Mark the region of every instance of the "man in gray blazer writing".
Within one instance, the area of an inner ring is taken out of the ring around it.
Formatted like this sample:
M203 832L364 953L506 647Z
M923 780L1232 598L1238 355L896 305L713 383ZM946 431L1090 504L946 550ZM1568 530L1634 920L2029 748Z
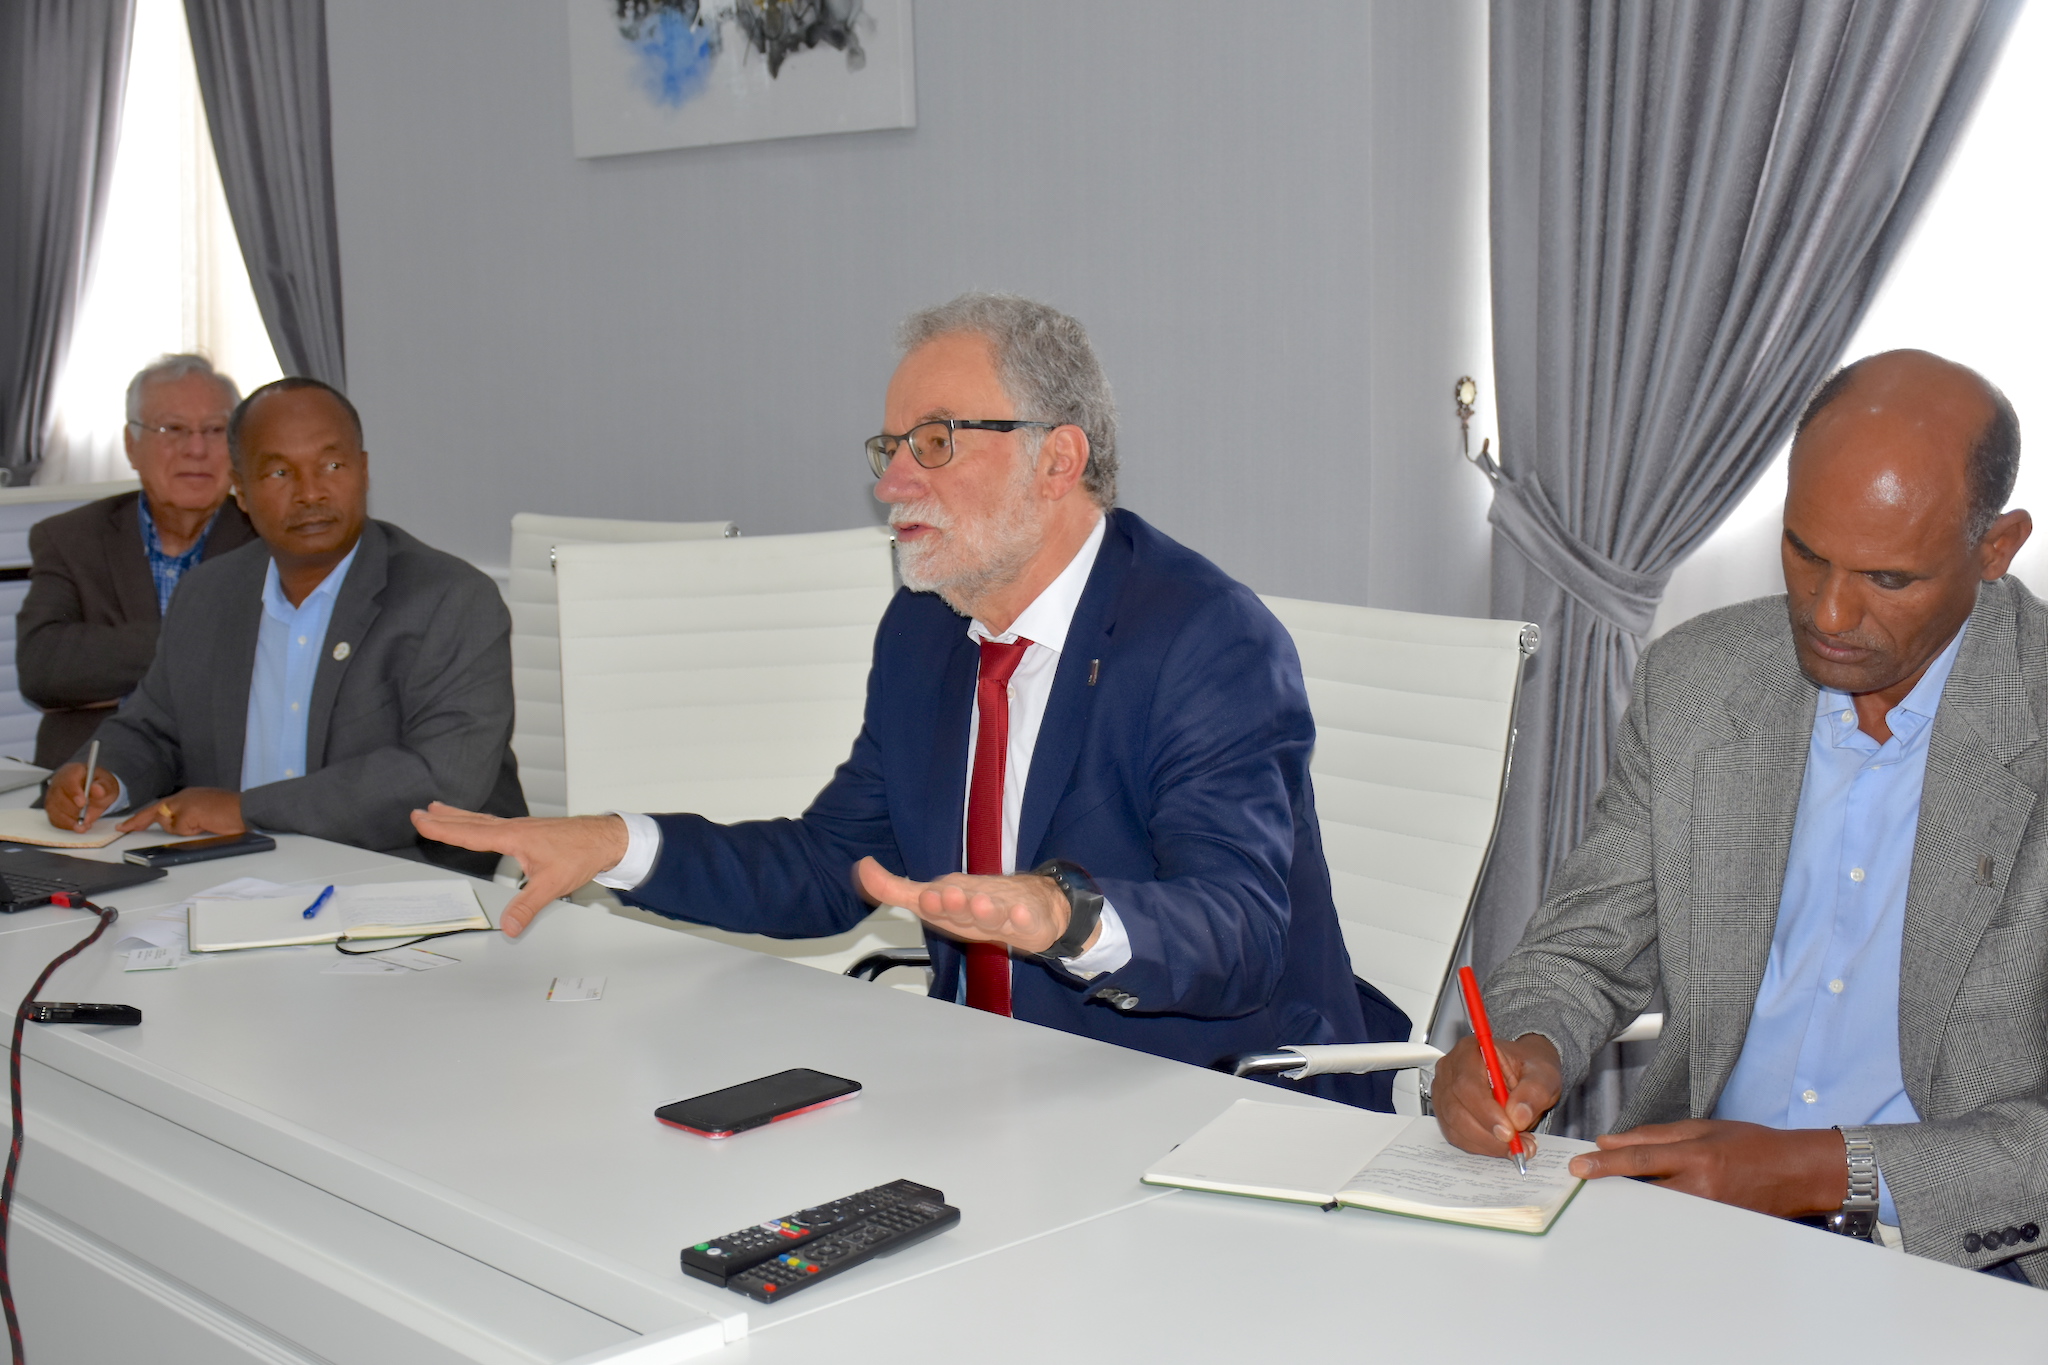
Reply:
M1642 656L1606 785L1586 839L1559 868L1522 942L1485 988L1512 1093L1503 1113L1469 1039L1439 1065L1434 1097L1445 1136L1467 1150L1504 1156L1510 1128L1529 1129L1662 986L1668 1013L1660 1045L1623 1114L1623 1129L1572 1163L1581 1176L1628 1175L1782 1217L1801 1218L1936 1259L2048 1285L2048 801L2048 609L2005 571L2032 529L2026 511L2003 511L2018 465L2018 423L2002 395L1971 371L1919 351L1873 356L1837 374L1810 400L1793 447L1782 546L1787 595L1714 611L1672 631Z
M311 379L288 378L260 388L237 408L228 432L235 494L262 540L191 570L171 604L154 662L131 698L100 730L100 767L88 794L83 762L70 762L52 778L46 810L60 829L124 805L134 810L122 831L159 826L172 834L239 833L249 826L310 834L371 849L426 856L452 867L488 874L496 859L419 839L407 813L431 800L478 802L495 814L524 815L525 805L509 743L513 717L508 613L488 576L388 524L367 519L367 461L356 411L338 391Z

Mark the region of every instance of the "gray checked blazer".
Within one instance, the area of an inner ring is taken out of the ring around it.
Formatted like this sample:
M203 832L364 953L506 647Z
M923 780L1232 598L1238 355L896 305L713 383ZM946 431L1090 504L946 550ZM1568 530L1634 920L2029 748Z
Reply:
M1485 990L1495 1030L1508 1037L1537 1032L1557 1045L1567 1087L1584 1077L1591 1057L1664 988L1667 1015L1660 1046L1621 1118L1621 1127L1710 1116L1740 1054L1766 966L1812 731L1817 692L1797 666L1782 595L1707 613L1660 638L1643 656L1589 834L1558 870L1518 949L1492 975ZM1897 1207L1907 1251L1971 1268L2014 1256L2038 1286L2048 1279L2048 1008L2048 811L2039 799L2048 778L2048 609L2010 576L1982 588L1932 729L1903 925L1898 1038L1905 1087L1922 1122L1876 1128L1879 1164Z
M498 860L418 839L407 812L434 799L503 816L525 815L526 808L509 742L513 721L509 613L488 576L394 526L373 520L364 524L358 555L339 591L315 677L307 726L307 775L243 791L243 817L256 828L309 834L369 849L415 856L486 874ZM162 628L155 659L137 689L100 731L101 763L125 781L136 807L188 786L240 789L249 692L270 551L259 541L200 565L182 579Z

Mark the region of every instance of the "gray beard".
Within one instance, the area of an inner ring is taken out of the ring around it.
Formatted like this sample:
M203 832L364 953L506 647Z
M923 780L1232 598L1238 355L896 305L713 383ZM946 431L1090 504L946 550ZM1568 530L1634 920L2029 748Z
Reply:
M1042 541L1042 529L1027 493L1033 470L1028 464L1021 468L1001 509L979 523L939 523L936 509L928 504L908 505L892 512L891 522L911 521L937 526L945 533L943 544L928 550L898 543L898 570L904 585L915 592L934 592L958 614L972 619L976 605L1017 580ZM932 564L935 557L953 561L949 564Z

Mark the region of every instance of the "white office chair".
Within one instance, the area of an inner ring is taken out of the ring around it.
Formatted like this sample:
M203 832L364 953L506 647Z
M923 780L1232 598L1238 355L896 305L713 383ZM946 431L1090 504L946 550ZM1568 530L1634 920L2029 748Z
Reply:
M1396 1082L1397 1108L1420 1113L1422 1101L1414 1068L1430 1065L1440 1054L1427 1045L1495 835L1514 739L1514 713L1524 661L1538 646L1534 624L1428 615L1269 597L1265 601L1293 635L1318 728L1311 773L1340 924L1354 969L1393 999L1415 1023L1411 1042L1295 1049L1237 1059L1238 1075L1411 1069Z
M554 564L556 546L574 543L658 542L738 537L738 528L729 520L685 523L562 517L520 512L512 517L508 603L511 614L515 720L512 741L529 810L535 816L559 816L566 813L566 783L562 741L561 678L556 584Z
M1297 1046L1235 1059L1235 1074L1302 1076L1399 1070L1394 1099L1401 1112L1423 1113L1434 1064L1443 1054L1428 1042L1451 991L1452 970L1492 847L1511 766L1515 709L1524 662L1539 646L1535 624L1438 616L1271 598L1265 600L1296 640L1319 733L1311 768L1336 905L1353 967L1401 1006L1415 1024L1408 1043ZM1645 1014L1623 1037L1629 1042L1657 1037L1662 1016Z
M825 533L640 544L561 544L556 553L567 808L574 814L607 810L690 811L719 822L798 815L826 784L860 730L875 630L895 588L890 538L883 527ZM826 939L786 940L735 934L621 910L654 922L834 971L878 949L922 943L921 929L907 911L883 909L846 933Z

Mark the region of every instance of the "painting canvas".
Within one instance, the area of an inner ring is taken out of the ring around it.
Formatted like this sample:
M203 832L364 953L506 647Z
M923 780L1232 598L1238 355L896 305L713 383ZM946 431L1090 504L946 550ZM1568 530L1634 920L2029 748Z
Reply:
M593 157L661 149L915 125L910 0L568 0L575 155Z

